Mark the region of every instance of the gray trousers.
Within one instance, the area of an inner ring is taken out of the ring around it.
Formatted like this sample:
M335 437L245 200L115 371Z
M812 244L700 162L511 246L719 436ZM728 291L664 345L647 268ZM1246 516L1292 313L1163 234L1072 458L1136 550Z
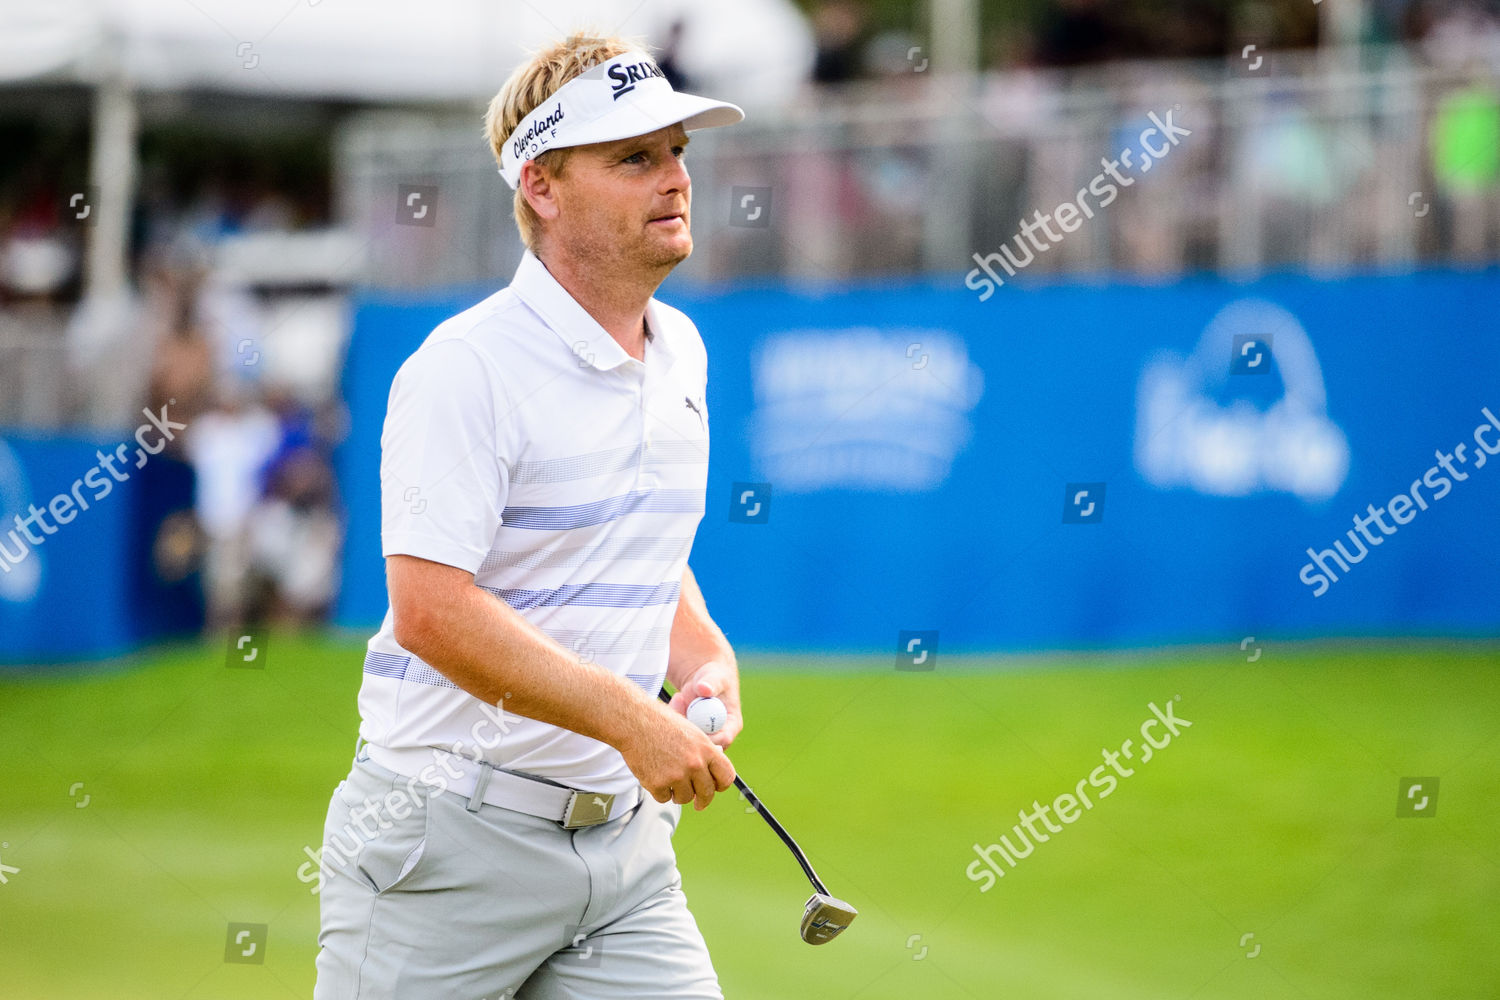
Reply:
M723 1000L706 946L686 903L670 842L682 807L643 795L637 808L603 825L569 831L552 821L486 804L470 812L465 797L417 784L366 759L359 760L333 794L325 827L316 1000L594 1000L653 997Z

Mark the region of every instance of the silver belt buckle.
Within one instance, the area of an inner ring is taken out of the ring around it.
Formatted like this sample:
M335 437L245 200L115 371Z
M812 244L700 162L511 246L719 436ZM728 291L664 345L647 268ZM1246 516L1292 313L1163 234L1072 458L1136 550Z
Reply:
M562 823L564 829L576 829L603 824L609 820L616 795L574 790L570 796Z

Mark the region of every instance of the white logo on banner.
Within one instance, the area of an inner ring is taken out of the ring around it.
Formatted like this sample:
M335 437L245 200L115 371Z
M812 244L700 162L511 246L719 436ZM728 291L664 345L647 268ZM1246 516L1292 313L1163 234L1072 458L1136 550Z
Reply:
M27 515L30 492L29 483L15 453L4 440L0 440L0 544L4 544L9 550L17 547L6 533L15 528L15 515ZM30 603L36 596L40 588L42 572L42 559L18 531L17 536L29 552L19 563L12 564L7 561L9 572L0 571L0 600L16 603Z
M1159 488L1184 486L1211 496L1242 496L1260 491L1287 492L1309 502L1328 499L1343 485L1349 468L1349 449L1344 432L1328 418L1326 392L1321 369L1308 336L1296 318L1283 308L1260 300L1242 300L1226 306L1207 326L1189 358L1165 351L1147 364L1138 385L1135 460L1139 475ZM1273 373L1257 371L1265 349L1280 376L1282 395L1267 406L1244 397L1275 383ZM1240 374L1231 373L1237 341L1245 355Z
M779 491L807 492L835 488L916 492L936 489L948 476L954 459L973 434L969 415L983 394L983 372L970 361L964 341L949 331L930 329L882 329L864 328L789 331L768 337L757 350L753 365L755 410L750 420L750 449L762 475Z

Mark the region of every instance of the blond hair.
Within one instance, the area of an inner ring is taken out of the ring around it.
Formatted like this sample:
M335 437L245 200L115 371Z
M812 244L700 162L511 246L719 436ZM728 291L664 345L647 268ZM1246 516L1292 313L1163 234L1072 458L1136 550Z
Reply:
M526 116L567 82L592 68L628 51L646 48L643 43L592 32L575 32L560 42L535 52L531 58L516 68L490 103L484 120L484 132L497 164L501 163L504 143ZM532 252L536 252L540 221L518 185L513 197L513 212L523 242ZM570 148L546 150L534 160L558 176L562 174Z

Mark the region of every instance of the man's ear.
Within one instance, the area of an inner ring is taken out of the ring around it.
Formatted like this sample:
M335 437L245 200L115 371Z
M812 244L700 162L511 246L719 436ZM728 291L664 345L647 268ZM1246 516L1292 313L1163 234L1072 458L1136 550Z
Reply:
M523 163L519 180L519 188L528 203L539 218L550 221L556 219L560 213L557 198L558 193L554 178L546 167L538 164L534 159Z

